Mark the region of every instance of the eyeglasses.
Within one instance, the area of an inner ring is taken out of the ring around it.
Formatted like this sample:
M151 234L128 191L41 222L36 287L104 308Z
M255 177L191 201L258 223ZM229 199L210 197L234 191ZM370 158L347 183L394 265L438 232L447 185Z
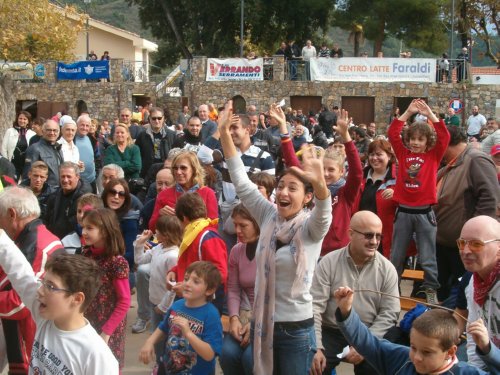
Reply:
M118 195L120 198L124 198L126 195L125 191L119 191L112 189L107 193L110 195L114 196Z
M500 241L500 239L493 239L485 241L479 240L478 239L468 240L462 238L458 238L460 239L457 239L457 245L459 249L459 250L463 251L464 250L466 245L468 245L469 249L473 252L480 252L484 249L485 245L492 242L496 242Z
M62 288L58 288L46 281L42 279L37 279L38 284L39 284L47 291L51 293L60 292L74 293L70 291L70 290Z
M164 118L162 117L151 117L152 120L161 120Z
M366 233L361 232L352 228L351 229L351 230L359 234L363 235L365 240L370 240L374 238L375 236L376 241L380 241L381 239L381 233L366 232Z
M48 128L44 129L47 133L56 133L60 130L56 128L57 129L46 129Z

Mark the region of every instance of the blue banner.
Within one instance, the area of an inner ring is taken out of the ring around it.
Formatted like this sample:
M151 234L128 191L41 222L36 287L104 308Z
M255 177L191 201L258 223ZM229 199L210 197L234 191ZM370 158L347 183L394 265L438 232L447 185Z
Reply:
M73 80L94 79L109 78L109 60L90 60L88 61L79 61L71 64L57 63L57 80Z

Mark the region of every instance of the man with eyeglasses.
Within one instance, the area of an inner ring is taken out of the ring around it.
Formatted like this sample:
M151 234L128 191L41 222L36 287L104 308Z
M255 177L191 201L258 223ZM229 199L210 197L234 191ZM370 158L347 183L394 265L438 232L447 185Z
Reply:
M399 299L376 293L380 292L399 296L398 285L398 276L395 268L390 261L377 251L381 239L382 223L378 216L369 211L360 211L352 216L349 231L350 243L345 247L331 252L324 256L318 264L315 271L311 288L311 294L313 298L313 307L317 349L311 368L311 375L329 374L341 361L353 364L357 375L362 374L370 375L377 372L351 346L347 355L341 359L337 357L348 344L338 327L335 317L335 312L337 308L333 293L337 288L343 285L349 285L354 289L363 291L356 294L353 304L354 309L359 312L361 320L377 338L383 338L390 328L395 326L399 316L400 306Z
M44 268L47 258L64 252L63 245L55 235L48 231L40 219L40 210L36 196L28 188L12 187L7 187L0 194L0 226L15 243L30 263L36 276L41 277L45 272ZM18 295L13 289L4 271L0 268L0 315L5 337L7 357L9 362L9 373L27 374L29 369L29 359L36 330L36 326L29 311L23 304Z
M47 183L53 186L59 186L59 167L63 160L63 156L61 150L61 145L57 143L60 131L60 127L58 123L52 120L47 120L42 127L42 139L27 148L25 163L23 174L23 179L27 179L31 168L31 164L37 161L42 161L46 163L49 169Z
M160 163L165 160L176 139L176 134L173 130L168 129L164 122L164 112L159 108L152 108L149 113L149 123L142 128L145 130L138 134L135 144L139 147L142 161L142 168L140 173L140 177L144 178L151 166L155 163Z
M457 242L461 259L466 270L473 274L465 289L466 307L458 299L456 311L472 322L482 319L490 340L489 346L500 348L500 227L500 223L492 217L486 216L477 216L467 221L463 227ZM467 354L469 363L479 368L486 370L486 366L477 353L477 349L472 337L472 332L467 331ZM463 332L466 328L466 322L456 315L457 320Z
M483 152L467 144L467 135L457 126L448 126L450 140L442 160L447 164L438 171L437 182L437 194L438 202L434 209L437 223L436 246L436 261L438 269L438 279L440 286L438 290L438 300L443 301L449 297L452 289L458 284L458 280L464 272L464 267L461 261L455 239L459 237L461 229L467 220L480 215L496 218L496 208L500 200L500 189L494 164L490 157Z

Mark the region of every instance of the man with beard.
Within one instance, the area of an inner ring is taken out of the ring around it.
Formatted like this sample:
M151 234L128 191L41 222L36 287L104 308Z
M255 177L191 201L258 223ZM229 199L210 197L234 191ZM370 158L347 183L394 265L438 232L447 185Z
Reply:
M191 116L188 121L186 127L183 131L183 134L179 135L173 144L172 148L179 148L184 149L190 151L198 152L198 151L202 144L202 123L200 118L196 116Z

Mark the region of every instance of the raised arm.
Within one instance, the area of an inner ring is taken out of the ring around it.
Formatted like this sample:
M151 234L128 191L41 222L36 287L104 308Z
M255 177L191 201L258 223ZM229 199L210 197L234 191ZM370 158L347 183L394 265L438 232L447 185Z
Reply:
M298 158L295 153L291 139L286 123L286 118L282 108L273 103L270 108L269 112L270 116L278 122L279 126L279 130L281 138L282 155L285 160L286 167L290 167L295 166L300 167L300 162Z

